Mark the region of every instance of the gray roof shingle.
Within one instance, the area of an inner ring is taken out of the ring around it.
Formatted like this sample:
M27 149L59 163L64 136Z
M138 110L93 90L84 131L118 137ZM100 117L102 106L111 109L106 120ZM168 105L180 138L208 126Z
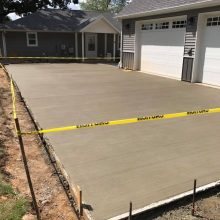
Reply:
M53 9L46 9L44 10L40 10L34 13L22 18L12 21L0 26L0 29L13 30L29 30L51 31L66 32L79 31L95 20L100 16L103 15L116 29L120 30L120 24L113 17L114 15L110 13L102 13L94 11L69 10Z
M125 7L117 16L118 17L129 16L127 15L142 13L146 13L152 11L175 7L182 6L195 3L207 2L207 0L133 0L130 4Z

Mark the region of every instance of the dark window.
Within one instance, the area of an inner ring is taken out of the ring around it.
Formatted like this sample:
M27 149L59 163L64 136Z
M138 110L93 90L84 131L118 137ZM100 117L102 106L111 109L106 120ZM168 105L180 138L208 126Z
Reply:
M211 17L213 18L208 18L207 21L207 26L210 26L208 27L213 26L220 26L220 17Z
M186 20L180 20L178 21L173 21L172 26L172 28L177 29L181 28L185 28L186 26Z
M28 33L27 34L27 46L38 46L38 44L37 33L35 32L30 32Z
M156 30L161 29L169 29L169 22L164 22L160 23L156 23L155 29L158 29Z
M153 30L153 24L142 24L141 29L142 30Z

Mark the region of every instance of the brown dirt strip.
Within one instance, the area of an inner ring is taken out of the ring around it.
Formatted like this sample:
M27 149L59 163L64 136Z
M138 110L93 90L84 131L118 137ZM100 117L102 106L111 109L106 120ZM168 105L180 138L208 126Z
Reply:
M24 138L24 143L31 175L36 196L41 213L41 218L47 220L65 219L66 220L78 220L72 208L69 203L65 193L42 145L38 137L39 136L30 136ZM4 142L5 152L5 157L1 159L1 167L7 178L14 188L26 197L31 201L29 190L19 148L18 141L14 129L14 123L12 115L12 107L10 89L10 85L6 75L2 69L0 69L0 140ZM35 129L31 121L23 103L17 98L17 112L21 127L26 130ZM25 219L36 219L33 214L30 213L25 216Z

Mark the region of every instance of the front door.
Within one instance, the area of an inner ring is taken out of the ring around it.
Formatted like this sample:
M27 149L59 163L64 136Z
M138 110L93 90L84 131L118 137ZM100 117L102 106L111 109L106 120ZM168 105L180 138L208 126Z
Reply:
M97 34L91 33L86 33L86 57L97 57Z

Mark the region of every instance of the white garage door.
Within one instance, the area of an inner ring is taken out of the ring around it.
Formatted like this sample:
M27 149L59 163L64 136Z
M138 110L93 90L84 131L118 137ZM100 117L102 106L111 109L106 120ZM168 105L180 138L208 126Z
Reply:
M206 19L204 38L205 56L203 74L203 82L209 84L216 85L220 86L220 14L219 12L219 16L210 17Z
M140 67L141 71L172 77L180 79L182 74L182 66L183 62L184 46L186 19L185 18L181 19L178 19L170 21L155 22L149 23L142 23L140 32Z

